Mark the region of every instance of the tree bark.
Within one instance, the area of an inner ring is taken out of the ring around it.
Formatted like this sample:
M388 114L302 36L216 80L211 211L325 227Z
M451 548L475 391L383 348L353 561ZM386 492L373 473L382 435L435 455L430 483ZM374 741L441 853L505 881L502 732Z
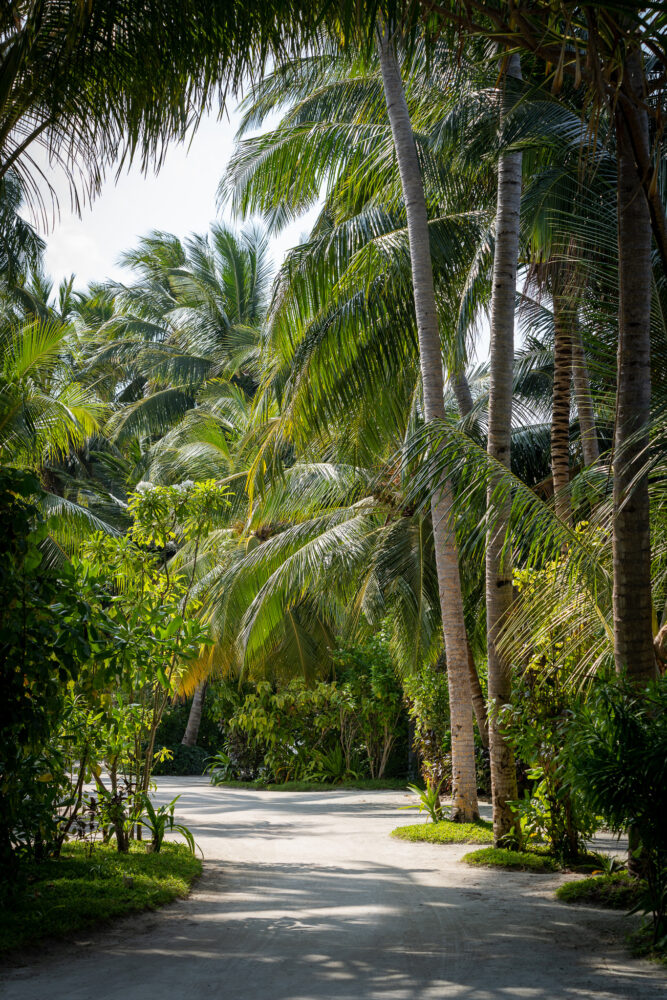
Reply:
M556 513L561 520L567 523L571 521L572 510L569 494L570 470L569 437L571 402L572 354L571 317L568 305L564 297L556 293L553 297L555 341L554 346L554 365L551 432L551 463Z
M616 424L613 463L613 595L615 664L618 672L626 672L639 686L657 675L652 629L651 560L648 478L638 475L646 454L651 395L650 348L650 317L652 282L651 253L651 222L648 205L636 169L628 117L633 114L632 131L636 143L641 141L644 152L648 155L649 143L647 113L639 108L616 108L615 115L618 174L619 333L617 363ZM625 82L640 97L644 88L641 52L637 50L626 58Z
M489 699L492 704L489 731L493 810L494 840L496 845L516 828L516 819L508 802L517 798L516 766L513 752L499 724L499 713L511 698L511 664L498 648L502 624L512 603L512 566L508 540L511 501L507 487L497 477L490 480L487 494L487 506L490 517L487 532L486 567L486 589ZM510 468L516 279L518 256L522 169L522 154L514 152L501 155L498 170L496 226L492 285L488 433L488 457ZM521 79L520 58L515 53L509 60L507 75Z
M208 681L205 680L199 684L195 690L185 732L182 741L182 745L191 746L196 746L202 715Z
M489 749L489 734L487 709L485 700L471 648L468 643L468 662L473 708L482 744L485 749Z
M580 437L584 463L587 467L595 464L599 458L599 447L593 402L591 394L589 377L583 343L580 330L575 326L572 339L572 354L573 376L575 396L580 428Z
M463 370L450 375L450 384L455 397L461 418L464 418L469 415L473 408L473 398L467 378Z
M407 219L426 424L444 418L444 382L440 338L434 290L426 203L421 172L401 76L392 40L384 24L378 31L378 49L386 103L401 181ZM469 822L478 816L472 708L467 656L467 638L464 620L457 545L451 508L452 495L450 483L445 479L435 484L431 505L435 555L448 671L452 744L452 819Z

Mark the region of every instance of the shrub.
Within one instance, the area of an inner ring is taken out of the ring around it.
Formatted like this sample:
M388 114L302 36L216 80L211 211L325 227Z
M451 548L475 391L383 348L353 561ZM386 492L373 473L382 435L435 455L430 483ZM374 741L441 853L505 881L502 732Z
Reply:
M652 918L654 945L667 937L667 676L640 693L623 680L606 685L578 712L571 747L571 784L587 798L591 808L600 814L613 831L630 830L631 839L638 842L633 854L634 865L641 871L643 891L637 906Z
M449 704L447 674L444 668L444 658L435 665L423 665L420 670L403 678L403 683L408 706L408 712L414 727L414 747L419 757L422 775L426 784L442 787L444 793L451 791L451 739L449 725Z
M407 727L400 686L395 678L385 643L379 639L352 649L339 649L332 654L337 679L310 685L298 678L279 690L263 681L245 699L230 720L225 750L239 773L235 743L245 741L246 748L257 751L263 762L256 775L277 782L285 781L322 780L338 781L366 776L381 779L388 774L393 751L401 742Z
M0 858L4 888L14 878L20 856L42 857L58 850L60 843L58 812L69 790L63 755L53 742L65 712L67 685L76 679L83 664L90 660L92 636L90 607L81 597L69 564L56 573L44 565L42 545L48 531L35 502L43 491L33 475L16 469L1 469L0 474L0 563L0 604L3 610L0 650Z
M153 767L153 774L157 776L191 776L204 774L206 763L210 755L209 751L199 746L190 747L179 743L165 748L160 747L156 748L158 755L163 748L171 752L171 757L158 757Z

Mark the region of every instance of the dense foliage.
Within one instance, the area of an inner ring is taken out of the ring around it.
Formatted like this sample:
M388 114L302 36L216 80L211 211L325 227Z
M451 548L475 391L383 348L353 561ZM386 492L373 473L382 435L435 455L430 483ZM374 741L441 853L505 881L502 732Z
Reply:
M175 816L150 812L148 796L153 770L200 772L210 755L213 778L327 779L404 773L409 750L419 758L429 812L441 817L440 791L451 791L455 820L476 822L478 789L493 792L494 850L545 839L553 861L577 856L599 820L630 829L637 877L645 881L656 941L665 934L664 690L654 683L667 662L667 523L664 518L667 262L664 108L665 15L658 5L517 3L457 4L381 4L239 5L155 0L150 18L133 0L87 5L16 2L0 14L4 95L0 126L0 513L9 528L2 540L0 861L9 868L59 851L67 836L86 830L128 852L132 837ZM238 230L219 223L186 239L156 230L123 255L127 281L54 288L43 269L43 242L21 212L44 201L34 149L43 144L77 196L98 190L105 167L117 160L160 164L169 142L186 136L216 92L224 98L250 75L236 150L220 184L220 203L242 218L262 217ZM268 239L317 203L319 218L274 271Z

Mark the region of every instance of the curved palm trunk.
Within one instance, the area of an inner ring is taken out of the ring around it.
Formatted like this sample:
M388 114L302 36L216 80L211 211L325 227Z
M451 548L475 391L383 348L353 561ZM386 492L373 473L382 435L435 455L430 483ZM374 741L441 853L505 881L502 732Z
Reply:
M205 680L199 684L195 690L191 707L185 732L182 741L182 745L193 746L197 744L198 735L201 721L208 682Z
M565 300L559 293L553 296L555 341L554 346L554 366L551 433L551 461L556 513L561 520L567 523L571 521L571 504L568 491L570 478L569 433L571 402L572 351L571 316Z
M444 417L444 385L440 339L434 291L426 203L417 153L399 68L388 31L380 30L378 48L387 108L401 180L407 218L426 423ZM451 485L445 480L438 484L431 503L435 554L445 643L451 716L453 799L452 819L470 821L478 816L472 709L467 653L467 639L464 621L457 546L451 512Z
M464 372L460 371L450 376L450 384L454 393L461 418L463 419L470 414L473 408L473 398L467 378Z
M521 196L522 158L520 152L501 156L498 169L496 228L492 286L488 434L488 455L493 459L510 468L515 306ZM490 720L489 731L493 808L494 842L498 842L516 827L516 819L508 802L517 798L515 757L498 721L498 713L511 697L511 664L497 647L501 625L512 603L512 563L507 541L510 515L510 494L498 479L491 479L487 493L487 507L491 515L487 531L486 570L487 641L488 647L488 695L494 707ZM519 58L515 53L509 60L508 75L521 78Z
M572 339L572 358L574 389L580 428L580 434L584 463L587 467L595 464L599 458L599 446L591 390L583 343L580 330L575 328Z
M616 426L613 463L613 596L615 664L618 672L626 671L634 682L641 684L657 675L652 630L651 560L648 481L646 476L637 477L648 442L651 392L650 367L650 314L652 283L651 254L651 221L648 206L635 165L628 116L633 116L632 129L636 141L641 138L643 154L649 155L648 121L646 112L635 107L623 111L619 106L615 113L618 173L619 331L617 370ZM637 51L626 59L625 74L627 82L641 99L643 79L641 53Z

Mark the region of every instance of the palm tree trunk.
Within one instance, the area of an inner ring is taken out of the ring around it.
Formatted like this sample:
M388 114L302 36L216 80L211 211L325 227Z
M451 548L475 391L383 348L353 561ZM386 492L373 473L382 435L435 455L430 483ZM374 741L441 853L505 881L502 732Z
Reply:
M191 746L195 746L197 742L208 682L205 680L199 684L195 690L185 732L182 741L182 745Z
M591 394L589 377L583 343L580 330L575 326L572 339L573 376L575 396L580 428L580 437L585 467L593 465L599 460L599 448L593 403Z
M567 523L571 521L571 505L569 495L570 470L569 433L571 402L572 353L571 318L567 303L561 294L554 294L553 298L555 339L554 348L554 365L551 430L551 463L556 513L561 520Z
M384 26L379 30L378 47L386 103L400 175L407 218L424 402L426 424L444 417L444 382L440 338L434 291L426 202L418 157L400 72L389 31ZM449 482L445 479L436 485L431 503L435 554L447 663L452 739L452 819L470 821L478 817L473 720L467 656L467 638L464 619L457 546L451 509L452 492Z
M488 431L488 456L510 468L516 280L518 255L522 168L522 153L507 153L500 158L498 172L496 227L492 286ZM513 750L503 734L498 715L511 698L511 664L498 648L501 627L512 603L512 563L507 543L510 514L510 494L498 479L491 479L487 494L487 507L491 515L487 532L486 567L486 589L489 698L493 705L489 728L494 834L496 844L516 827L516 819L508 802L517 798L516 769ZM519 57L515 54L510 57L507 75L521 78Z
M651 561L648 478L638 475L648 442L651 394L650 365L650 317L652 282L651 255L651 222L648 206L635 165L627 116L635 115L631 126L636 140L640 135L644 151L648 157L649 146L647 113L638 107L622 110L618 106L615 112L618 173L619 331L617 370L616 424L613 464L613 595L615 664L618 672L626 672L639 685L656 675L652 628ZM643 79L641 51L637 50L626 59L625 80L641 100Z
M482 744L484 748L488 750L489 746L489 736L488 717L485 699L480 682L479 677L470 645L468 643L468 657L469 673L473 708Z
M465 372L459 371L450 376L450 383L455 397L461 418L465 418L473 410L473 400L470 388Z

